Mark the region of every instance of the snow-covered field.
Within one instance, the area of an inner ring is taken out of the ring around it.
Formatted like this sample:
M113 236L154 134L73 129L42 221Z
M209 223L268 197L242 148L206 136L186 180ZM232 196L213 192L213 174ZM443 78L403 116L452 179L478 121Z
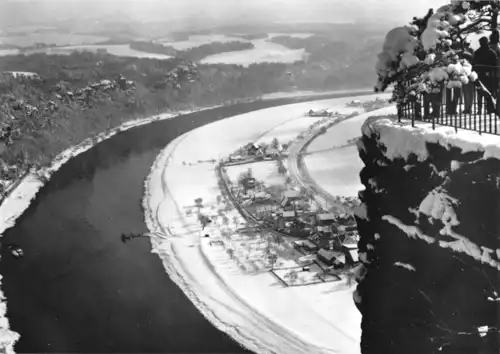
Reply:
M304 161L310 175L316 182L320 186L330 194L335 196L356 197L359 190L365 189L359 180L359 173L363 166L362 162L359 157L356 145L338 148L344 146L352 139L361 136L361 128L367 117L378 115L396 114L396 109L394 105L380 110L365 113L357 117L345 121L334 126L324 134L319 136L311 142L306 151L307 153L304 157Z
M277 166L275 161L262 161L248 164L237 165L231 166L227 166L227 174L230 180L237 186L237 180L241 173L245 172L251 168L253 177L260 181L265 181L267 186L276 185L285 185L285 178L277 173Z
M268 33L269 37L271 38L279 36L286 36L298 38L306 38L310 37L314 35L313 33Z
M223 247L208 244L210 240L224 238L220 234L222 227L216 223L201 232L197 218L186 215L186 207L193 207L195 198L202 198L204 207L201 211L215 217L217 213L216 196L221 194L213 163L185 165L184 161L220 159L246 143L262 137L262 133L293 119L302 119L304 113L312 108L327 108L341 111L353 97L289 105L261 110L234 117L199 128L182 136L169 145L159 156L145 185L146 193L143 203L148 227L151 232L170 236L167 240L163 237L152 238L153 251L159 254L169 275L183 290L204 315L216 326L250 349L260 353L360 353L360 316L352 300L352 290L344 282L319 284L301 287L283 288L277 279L266 272L259 272L249 275L242 271L235 262L231 260ZM235 209L225 214L231 219L235 216L238 223L242 220ZM361 101L372 100L380 95L355 97ZM200 237L206 233L210 234L210 238Z
M291 49L276 43L269 42L265 39L252 40L255 48L246 50L221 53L206 57L201 62L205 64L223 63L228 64L236 64L244 66L248 66L253 63L268 62L272 62L291 63L305 59L307 55L304 49Z
M309 126L315 123L316 121L321 120L321 117L299 117L274 127L270 130L263 133L263 134L256 142L257 144L261 143L265 143L267 144L271 143L274 138L277 138L280 143L288 143L292 140L296 138L299 134L307 130Z
M20 52L19 51L18 49L1 49L0 52L0 57L3 56L16 55Z
M165 45L171 46L178 50L185 50L207 44L215 42L230 42L234 41L243 42L252 42L255 44L256 41L262 41L260 40L248 40L242 37L236 36L238 35L230 36L219 34L214 34L210 35L194 35L190 36L188 40L182 41L172 41L167 38L162 38L155 41ZM304 33L269 33L268 38L279 36L287 36L299 38L306 38L311 36L314 34Z

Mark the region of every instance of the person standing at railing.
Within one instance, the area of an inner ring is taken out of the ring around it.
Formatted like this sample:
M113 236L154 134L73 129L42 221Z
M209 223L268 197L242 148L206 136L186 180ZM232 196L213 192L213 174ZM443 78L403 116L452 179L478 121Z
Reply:
M494 80L494 87L493 85L494 90L493 94L497 102L496 108L498 113L500 113L500 105L498 101L500 85L500 36L499 31L495 29L490 36L490 46L497 56L496 69L496 74Z
M478 75L479 80L486 88L492 94L495 90L496 73L495 70L497 63L497 56L494 51L490 48L487 37L481 37L479 41L480 47L475 51L473 59L473 69ZM490 96L481 90L478 91L478 113L482 115L483 101L483 97L486 99L487 113L493 113L496 111Z
M455 88L457 87L451 88L447 87L446 90L446 95L445 99L446 105L446 113L449 114L456 114L458 110L456 110L461 93L460 92L460 88Z
M472 110L473 101L474 95L474 84L471 80L466 84L462 84L462 90L464 105L464 109L462 113L467 114L471 114ZM473 61L473 56L472 51L470 48L470 43L466 42L464 45L464 50L461 55L462 59L466 60L470 63L474 62Z
M443 87L442 83L436 83L432 85L429 85L426 92L423 92L424 117L424 119L439 118L440 114L441 103L442 97L442 91ZM430 110L432 106L432 111Z

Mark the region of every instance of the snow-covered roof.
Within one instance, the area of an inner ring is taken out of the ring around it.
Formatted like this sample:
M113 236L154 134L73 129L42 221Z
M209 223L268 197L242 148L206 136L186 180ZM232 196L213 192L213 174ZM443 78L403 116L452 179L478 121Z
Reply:
M269 198L271 197L270 194L266 193L267 192L259 191L261 192L256 192L254 195L255 198Z
M268 153L279 153L280 150L272 146L268 146L265 148L265 152Z
M259 149L260 147L260 145L253 143L249 143L245 145L244 148L247 149L251 149L249 148L255 149Z
M335 220L335 214L331 213L327 213L323 214L319 214L316 216L318 221L333 220Z
M300 191L294 190L289 189L283 193L283 196L289 198L296 198L300 197Z
M351 250L357 250L358 248L358 247L357 243L351 243L345 242L341 245Z
M315 244L308 240L296 240L298 241L294 241L293 243L300 246L306 246L312 248L318 247Z
M324 232L326 233L331 232L331 228L328 226L317 226L317 231L320 232Z
M500 159L500 136L485 134L479 135L478 132L458 129L457 133L453 127L437 126L433 131L431 123L415 122L415 128L409 124L403 125L394 120L389 118L371 117L363 124L362 129L363 135L370 136L375 133L380 136L378 139L387 149L385 156L390 159L400 158L407 159L410 154L414 154L418 157L419 161L423 161L428 157L427 143L436 143L446 148L457 147L461 149L463 153L474 151L484 151L483 159L490 158L495 158ZM358 147L363 148L361 143Z
M356 249L349 249L349 252L354 261L354 262L358 262L359 261L358 250Z
M299 262L303 262L312 261L316 260L317 256L314 254L309 254L311 255L307 255L299 258Z
M336 252L330 251L324 249L320 249L317 254L323 257L328 260L332 260L332 259L336 258L337 255Z

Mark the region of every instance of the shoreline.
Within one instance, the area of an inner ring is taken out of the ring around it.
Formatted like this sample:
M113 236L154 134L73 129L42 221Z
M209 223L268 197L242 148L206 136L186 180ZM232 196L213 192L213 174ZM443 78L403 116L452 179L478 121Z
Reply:
M302 323L288 323L282 315L276 321L276 313L283 312L283 307L269 314L265 309L270 303L262 305L262 295L256 300L243 291L234 272L228 262L217 260L215 247L208 247L198 233L199 226L192 217L185 217L178 204L185 200L191 201L203 194L203 203L215 203L214 186L217 182L214 167L203 164L192 166L180 165L193 154L200 160L209 159L210 152L188 151L188 142L196 140L196 135L209 136L208 132L204 134L200 133L201 127L185 134L182 151L174 153L179 143L179 138L167 146L158 157L145 184L146 191L143 202L147 227L153 233L158 232L171 233L166 227L175 224L174 236L170 236L168 240L158 237L151 238L154 253L159 254L171 279L178 284L202 314L218 328L227 333L245 347L260 353L331 353L341 347L345 348L350 347L346 352L351 353L359 352L358 345L349 343L358 341L357 335L351 338L343 332L342 324L330 322L331 318L325 318L310 304L296 310L299 317L312 317L322 329L306 331L307 321L298 320ZM336 296L339 302L349 299L354 309L354 304L350 295L352 289L329 284L325 285L314 285L322 292L336 292L331 299L335 304ZM347 313L352 313L339 303L338 309L334 309L333 313L340 313L334 321L353 321ZM275 281L268 273L246 278L250 283ZM252 322L259 330L252 340L235 329L245 325L245 333L250 333L256 329L251 327ZM247 311L252 310L242 321L233 316L235 312ZM304 299L304 293L300 289L289 295L298 299ZM346 97L329 100L340 104L357 96ZM265 124L278 127L279 119L290 120L290 112L287 118L279 118ZM219 155L230 150L226 145L212 152ZM255 338L267 348L255 347ZM320 99L309 103L321 105L325 100ZM171 191L165 192L166 185L175 185ZM246 132L249 140L258 133ZM278 341L268 341L269 336L278 337ZM288 341L290 337L300 341L292 344ZM207 231L213 238L216 231L210 227L211 231ZM183 273L187 279L174 279ZM274 295L280 293L284 296L280 289L274 289ZM321 300L321 304L328 302L329 297ZM232 325L227 325L226 318L230 318ZM231 131L229 126L219 130ZM243 300L234 299L234 293ZM220 307L220 303L225 303L226 307ZM315 314L306 316L312 310ZM181 269L171 269L180 265ZM354 313L355 319L361 315ZM253 120L253 125L260 125ZM213 141L218 139L212 135ZM261 279L269 275L269 279ZM260 302L257 307L255 301ZM273 326L269 328L269 321Z
M128 121L108 131L86 139L80 143L65 150L56 156L49 167L37 170L31 170L25 173L22 178L15 180L7 189L7 194L0 205L0 238L6 230L15 226L16 221L29 207L39 191L46 184L40 179L39 175L43 175L48 182L52 174L72 158L92 148L97 144L112 137L121 132L143 125L158 121L171 119L181 115L193 113L185 110L173 113L165 113L138 119ZM22 334L10 330L9 320L6 315L7 309L7 301L1 289L2 285L0 277L0 348L5 348L5 352L9 354L15 353L14 347ZM205 107L194 110L201 111L220 107L218 106Z

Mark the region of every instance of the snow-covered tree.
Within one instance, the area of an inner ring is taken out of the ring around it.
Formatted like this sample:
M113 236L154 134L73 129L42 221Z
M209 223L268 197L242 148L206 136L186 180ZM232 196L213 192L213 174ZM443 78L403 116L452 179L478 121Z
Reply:
M434 88L445 86L449 88L459 87L472 81L476 82L478 76L472 69L472 65L463 55L465 50L464 42L470 34L479 34L497 28L499 0L491 1L470 1L456 0L439 8L435 12L431 9L423 18L414 17L409 26L397 27L387 33L382 51L379 55L376 70L378 78L375 88L375 92L385 91L389 86L394 85L392 102L403 103L415 97L418 93L429 92ZM477 86L491 95L481 82L477 81Z

